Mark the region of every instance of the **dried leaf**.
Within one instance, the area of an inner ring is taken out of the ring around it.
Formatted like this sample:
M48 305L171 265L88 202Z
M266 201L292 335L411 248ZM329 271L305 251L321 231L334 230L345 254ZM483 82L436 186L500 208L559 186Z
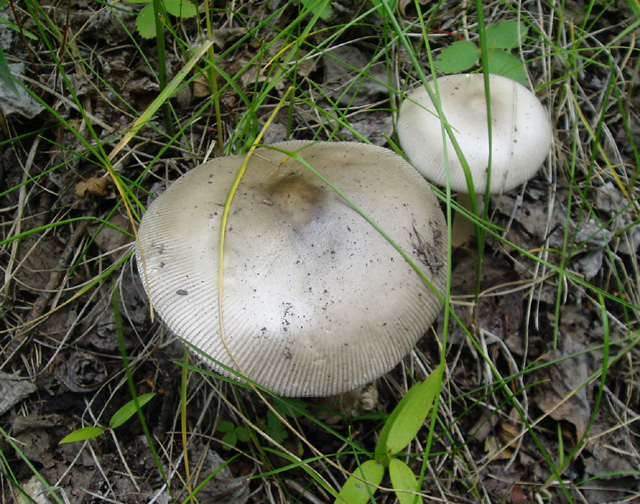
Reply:
M542 357L543 361L555 362L549 366L541 369L536 373L536 379L545 381L536 387L536 392L533 398L534 403L544 412L549 414L554 420L570 422L576 429L576 441L584 434L590 415L590 408L586 388L582 386L587 380L589 373L588 359L587 354L583 353L585 346L566 335L562 335L560 348L553 350ZM569 358L572 354L579 354Z
M8 411L32 393L36 391L37 387L32 383L22 378L4 373L0 373L0 415L1 415Z
M398 6L399 4L399 10L402 16L405 17L406 15L406 10L407 6L415 4L413 0L400 0ZM420 5L426 5L428 2L428 0L419 0Z
M92 177L87 180L79 182L76 186L74 192L77 197L84 198L91 196L105 197L107 193L106 189L108 184L108 179L104 177Z

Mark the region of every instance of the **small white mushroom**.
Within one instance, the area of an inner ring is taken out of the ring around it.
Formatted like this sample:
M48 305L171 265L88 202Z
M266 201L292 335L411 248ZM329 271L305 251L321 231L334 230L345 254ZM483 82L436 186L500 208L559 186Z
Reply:
M491 177L488 189L492 195L510 191L533 177L548 156L552 140L552 127L546 110L534 94L519 83L502 76L489 75L491 109L492 143ZM458 200L463 206L468 206L468 186L462 165L448 136L443 146L440 120L435 106L423 86L412 92L402 104L398 121L398 134L401 147L413 165L429 180L444 187L447 183L445 159L445 149L448 157L451 190L456 191L463 197ZM437 84L442 110L468 163L476 194L483 195L487 189L487 179L489 159L489 137L484 79L483 74L459 74L437 78ZM458 224L454 222L454 246L459 245L469 237L464 233L458 234L455 228ZM433 81L430 88L435 93Z
M224 247L222 309L227 347L222 341L218 316L218 265L221 218L227 195L245 156L220 157L197 167L180 178L149 206L139 229L141 249L137 251L138 267L156 311L175 334L214 359L211 365L223 374L229 374L216 363L232 368L278 394L292 396L326 396L339 394L373 381L394 367L426 332L442 307L441 300L405 259L377 230L340 196L295 158L266 147L254 151L231 205ZM444 218L434 194L418 172L392 151L369 145L352 143L290 142L273 145L280 150L295 151L377 223L401 247L441 294L444 290L446 275L446 248L444 238ZM140 255L144 253L145 275Z

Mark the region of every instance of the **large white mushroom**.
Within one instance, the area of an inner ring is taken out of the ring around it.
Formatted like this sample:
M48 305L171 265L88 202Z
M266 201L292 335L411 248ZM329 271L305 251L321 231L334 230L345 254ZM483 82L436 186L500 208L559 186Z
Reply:
M288 142L254 150L231 205L224 248L222 310L227 345L222 341L218 311L218 265L221 218L228 193L245 156L222 157L198 166L180 178L150 205L140 224L137 263L156 312L175 334L207 354L218 371L227 374L217 363L235 370L282 396L327 396L349 391L377 379L396 365L425 333L443 305L434 290L443 293L446 276L445 222L436 197L419 173L399 156L383 148L357 143ZM400 252L348 203L294 157L280 151L296 152L378 224L420 269L432 286L428 286Z
M491 175L488 187L489 136L484 78L483 74L457 74L437 78L437 85L442 111L469 165L474 191L481 196L487 190L492 194L503 194L522 184L535 175L549 154L552 140L552 128L547 111L535 95L521 84L502 76L490 75L489 80L491 110L492 144ZM449 166L449 178L451 189L459 193L459 203L468 208L468 185L462 165L448 136L443 144L441 122L437 110L426 89L421 87L409 94L399 110L398 134L401 147L412 164L429 180L438 185L447 186L445 155L446 150ZM459 245L469 237L468 232L462 230L464 223L454 222L453 246ZM431 90L436 93L434 83L430 82Z

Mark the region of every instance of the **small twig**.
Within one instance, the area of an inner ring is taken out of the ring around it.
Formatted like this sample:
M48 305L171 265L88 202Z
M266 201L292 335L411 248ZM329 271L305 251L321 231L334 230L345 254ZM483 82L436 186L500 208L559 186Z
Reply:
M137 482L135 477L132 472L121 449L121 447L117 437L116 436L114 431L111 428L109 431L111 435L120 459L130 480L134 486L137 492L140 493L141 489Z
M23 183L20 188L18 194L18 205L13 232L17 235L21 232L21 229L27 197L27 188L25 183ZM9 283L12 276L12 266L17 256L19 242L16 239L11 245L10 257L4 275L4 290L3 295L6 299L9 291ZM38 136L34 141L28 154L26 162L23 169L23 182L27 181L30 177L30 172L35 156L37 152L41 137Z
M284 481L287 486L294 491L298 493L300 497L308 501L313 504L321 504L327 501L326 498L322 500L318 498L309 492L309 490L303 487L299 483L292 479L285 479Z

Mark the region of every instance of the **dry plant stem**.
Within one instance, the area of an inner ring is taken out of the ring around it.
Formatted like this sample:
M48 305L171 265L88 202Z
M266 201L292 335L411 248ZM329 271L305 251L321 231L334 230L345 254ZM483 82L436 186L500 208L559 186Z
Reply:
M24 167L23 184L19 189L18 198L18 205L17 214L15 218L15 227L12 231L17 235L21 232L21 228L26 200L27 185L24 183L30 178L30 170L40 142L39 135L34 141L30 150ZM19 244L19 240L14 240L11 246L11 250L8 265L5 270L3 295L4 299L8 297L10 281L12 277L12 265L14 264Z
M120 444L116 436L114 431L112 429L109 431L112 437L116 449L125 469L126 473L137 491L140 492L140 488L136 480L136 479L128 465L125 457L121 449Z
M10 361L29 340L31 335L30 330L34 328L30 324L42 317L49 304L54 293L64 287L61 284L68 271L67 267L79 241L86 232L87 226L87 221L82 221L70 237L64 250L60 256L55 268L52 272L47 284L32 307L25 322L17 333L3 350L3 360L0 369L3 369Z
M321 500L309 492L309 490L304 488L298 483L292 479L285 479L284 481L287 486L291 489L298 493L299 497L303 498L308 501L312 504L321 504L326 501Z
M22 75L21 78L25 83L35 87L43 93L54 96L58 101L76 112L81 112L90 120L92 124L100 126L110 133L114 133L115 129L97 116L93 114L88 110L84 109L81 111L77 103L68 97L63 95L55 89L27 76Z

